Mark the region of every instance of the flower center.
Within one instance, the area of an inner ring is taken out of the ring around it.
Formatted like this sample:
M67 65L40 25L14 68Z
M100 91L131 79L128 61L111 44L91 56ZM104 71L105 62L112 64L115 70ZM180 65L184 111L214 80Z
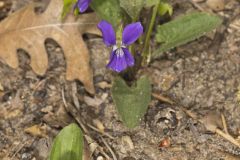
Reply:
M124 54L124 52L121 47L119 48L117 48L116 52L115 52L117 56L118 57L122 57Z

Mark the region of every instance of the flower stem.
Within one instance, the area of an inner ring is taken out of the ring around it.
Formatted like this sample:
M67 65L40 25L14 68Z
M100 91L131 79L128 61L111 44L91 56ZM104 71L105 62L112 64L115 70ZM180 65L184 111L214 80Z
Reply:
M149 56L148 50L149 46L149 44L150 40L153 29L157 14L158 9L160 2L160 0L154 7L152 11L152 14L149 26L147 32L145 39L143 50L143 62L145 65L147 60Z

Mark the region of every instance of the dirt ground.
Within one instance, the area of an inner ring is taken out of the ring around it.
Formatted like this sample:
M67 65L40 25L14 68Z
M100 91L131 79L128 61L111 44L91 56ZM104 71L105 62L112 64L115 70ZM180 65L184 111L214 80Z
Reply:
M214 12L223 18L223 24L217 30L206 35L195 41L172 50L150 64L148 68L141 71L149 75L153 85L153 93L170 99L176 102L172 104L161 98L154 96L147 112L140 125L131 131L123 126L114 106L110 93L112 77L110 71L106 69L105 65L109 55L109 51L98 37L86 38L86 42L91 52L91 64L94 71L94 83L96 90L96 96L88 95L80 82L70 82L65 80L66 65L61 47L55 42L50 40L45 43L49 58L49 67L45 76L39 76L34 73L29 65L30 60L26 52L20 49L18 53L20 64L19 69L13 69L0 61L0 159L7 160L43 160L47 158L53 139L62 128L72 122L82 123L88 131L87 137L95 141L85 150L90 150L95 146L101 147L104 151L94 150L93 159L102 160L105 152L110 158L114 155L121 160L240 160L240 148L218 134L211 132L211 125L223 131L222 117L225 117L229 135L240 141L240 101L237 97L238 87L240 91L240 1L229 0L223 11ZM201 10L212 12L211 8L207 7L204 2L200 3L189 0L182 1L171 1L174 8L174 17L184 13ZM0 8L0 21L23 6L28 4L31 0L18 1L14 0L7 0ZM102 124L105 128L103 134L98 129Z

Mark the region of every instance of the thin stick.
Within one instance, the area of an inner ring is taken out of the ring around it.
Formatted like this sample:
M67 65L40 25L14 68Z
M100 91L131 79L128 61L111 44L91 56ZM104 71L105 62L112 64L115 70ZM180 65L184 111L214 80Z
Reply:
M240 143L233 137L228 133L226 121L225 117L223 115L223 114L221 115L224 128L225 133L221 130L217 128L215 132L217 132L215 133L221 136L233 144L239 147L240 149ZM182 110L183 111L190 117L196 120L198 120L198 122L202 123L200 119L199 121L197 114L186 109L184 108L186 107L179 105L182 107L180 107ZM172 104L178 104L175 102L173 101L166 97L166 98L170 100L170 102L166 101L164 101L170 104L173 102L175 103Z
M78 123L83 130L86 135L88 135L88 136L91 140L92 142L96 142L93 140L94 139L90 137L90 134L88 130L83 123L81 119L77 116L76 111L72 111L77 109L73 107L70 110L69 106L68 106L65 98L64 89L62 89L62 97L64 105L66 110L71 113L74 118ZM103 149L100 145L96 143L97 144L97 148L99 152L105 156L105 158L109 159L109 156L105 153Z
M192 0L189 0L190 3L199 10L203 12L206 12L205 9L204 9L198 4Z
M160 95L161 94L152 93L152 96L160 101L171 104L172 105L175 103L170 99L167 97Z
M16 154L20 152L28 142L29 141L26 141L23 143L22 144L17 150L11 157L10 160L12 160L16 155ZM35 138L31 141L31 144L34 142Z
M225 117L221 112L221 117L224 131L226 134L229 134L227 127L227 125Z
M111 148L108 144L104 139L102 136L101 139L106 147L107 147L111 154L112 154L113 160L117 160L117 158L115 154Z
M79 124L81 128L82 128L85 133L89 133L89 132L83 123L77 116L75 113L76 112L71 111L68 106L65 98L64 89L62 89L62 97L64 105L67 111L69 111L72 115L73 113L73 116Z
M221 136L227 140L240 148L240 145L237 140L230 135L225 133L219 129L216 129L216 133Z
M113 139L115 138L113 137L109 134L105 132L100 131L99 129L89 124L87 124L87 126L101 134L108 137L108 138Z
M78 100L77 93L77 85L75 81L73 84L72 82L72 92L73 102L78 111L80 110L80 104Z

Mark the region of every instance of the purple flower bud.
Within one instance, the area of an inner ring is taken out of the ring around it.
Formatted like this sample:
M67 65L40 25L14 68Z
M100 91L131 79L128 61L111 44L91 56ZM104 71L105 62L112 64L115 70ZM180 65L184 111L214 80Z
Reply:
M102 20L98 25L98 27L101 31L103 36L103 40L107 47L108 46L112 46L113 48L110 56L110 60L108 64L107 63L107 67L117 72L120 72L124 70L128 67L130 67L134 65L134 59L132 55L127 48L127 46L132 44L133 43L141 36L143 32L143 28L140 22L133 23L126 26L123 31L122 36L122 44L119 48L116 44L117 44L116 39L116 35L114 30L111 24L106 21Z
M87 9L91 1L92 0L78 0L76 4L76 5L81 13L85 12Z

